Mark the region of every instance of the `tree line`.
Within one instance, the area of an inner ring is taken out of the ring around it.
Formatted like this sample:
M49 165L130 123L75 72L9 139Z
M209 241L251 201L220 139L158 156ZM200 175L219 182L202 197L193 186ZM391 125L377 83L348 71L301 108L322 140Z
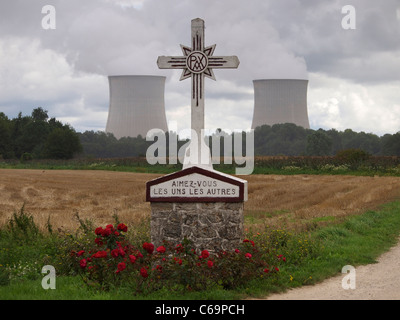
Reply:
M9 119L4 113L0 112L0 159L19 159L23 160L40 159L70 159L75 155L81 153L83 149L78 135L70 125L64 124L54 118L49 118L47 111L40 107L33 110L31 116L22 116L21 111L15 119Z
M360 149L371 155L390 156L400 156L400 131L395 134L386 134L380 137L372 133L358 132L348 129L341 131L334 129L327 130L319 129L318 130L306 129L302 127L287 123L288 124L278 124L271 126L265 125L255 128L255 155L276 155L299 156L303 155L314 156L331 156L336 155L340 150L355 149Z
M348 129L342 131L338 131L334 129L326 130L321 129L315 130L303 128L294 124L286 123L287 124L265 125L258 127L254 130L254 154L257 156L275 156L279 155L294 156L332 156L337 154L340 150L355 149L359 149L371 155L390 156L400 156L400 131L395 134L386 134L381 137L372 133L358 132ZM122 138L118 140L111 134L100 131L96 132L92 131L87 131L79 134L83 149L85 154L97 158L124 157L145 156L147 148L154 142L146 141L145 137L139 136L135 138ZM226 133L219 129L206 139L212 150L213 138L218 137L215 141L220 143L220 154L224 155L224 139L228 136L233 143L235 135ZM246 150L245 146L246 142L246 136L244 132L242 134L242 151ZM178 141L178 150L188 140ZM167 151L169 155L168 148L168 133L166 133Z
M31 116L22 116L21 112L15 119L9 119L5 114L0 112L0 159L19 159L23 160L36 159L69 159L76 157L109 158L144 157L148 148L155 141L146 141L146 138L141 136L116 139L113 134L102 131L86 131L82 133L76 132L70 125L62 123L54 118L49 118L47 111L39 107L33 110ZM339 131L334 129L326 130L320 129L316 130L303 128L294 124L287 123L285 124L265 125L258 127L254 130L254 155L259 156L275 156L279 155L292 156L329 156L336 155L340 150L355 149L362 150L370 155L383 156L400 156L400 131L395 134L386 134L381 137L371 133L355 132L350 129ZM220 143L220 154L224 155L224 139L229 138L233 143L235 135L226 133L219 129L207 138L210 146L214 143ZM246 150L246 133L242 132L242 151ZM188 141L178 137L178 149ZM168 155L168 134L166 133L167 151Z

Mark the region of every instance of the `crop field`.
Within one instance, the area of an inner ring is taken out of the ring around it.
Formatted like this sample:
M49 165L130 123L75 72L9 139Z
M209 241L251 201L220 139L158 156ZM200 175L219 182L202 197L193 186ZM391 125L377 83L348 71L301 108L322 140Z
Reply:
M120 221L132 225L150 216L150 204L145 201L145 183L161 175L159 174L104 171L96 170L46 170L0 169L0 225L4 225L14 212L25 206L25 211L31 214L39 227L44 228L49 220L53 228L60 228L73 231L79 224L75 216L77 212L82 219L90 219L97 225L104 225L113 221L113 215L117 214ZM344 217L375 209L383 204L400 198L400 177L377 176L373 177L341 175L249 175L251 176L240 176L248 181L249 199L245 206L245 228L256 231L265 227L293 229L300 231L311 230L320 225L337 222Z

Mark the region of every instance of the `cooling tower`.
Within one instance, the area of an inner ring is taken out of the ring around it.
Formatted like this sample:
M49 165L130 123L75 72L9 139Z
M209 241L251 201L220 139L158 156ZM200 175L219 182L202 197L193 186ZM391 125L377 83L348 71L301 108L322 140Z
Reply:
M265 80L254 80L254 112L253 116L252 129L265 124L270 125L288 123L292 123L305 128L310 128L309 123L307 107L307 92L308 80L280 79L269 79Z
M106 133L113 133L116 138L127 137L136 137L140 134L144 138L148 131L156 128L161 129L165 132L168 131L166 118L164 97L165 81L166 77L160 76L109 76L110 100L109 111L106 129Z

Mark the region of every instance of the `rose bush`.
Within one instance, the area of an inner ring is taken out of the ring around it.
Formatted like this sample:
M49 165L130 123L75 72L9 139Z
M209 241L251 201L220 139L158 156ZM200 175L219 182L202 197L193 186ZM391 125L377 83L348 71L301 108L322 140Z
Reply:
M83 280L89 285L105 290L118 286L126 286L138 293L154 291L163 287L168 288L179 288L187 290L205 290L214 286L231 289L241 286L254 279L263 279L274 276L278 271L277 264L287 260L283 255L271 255L268 250L261 250L253 240L245 239L235 250L210 253L207 249L197 253L190 242L186 239L176 245L165 242L157 248L151 242L145 242L138 248L132 245L124 234L129 230L125 224L119 223L116 227L108 224L105 228L99 227L94 230L96 237L89 249L74 251L72 254L75 258Z

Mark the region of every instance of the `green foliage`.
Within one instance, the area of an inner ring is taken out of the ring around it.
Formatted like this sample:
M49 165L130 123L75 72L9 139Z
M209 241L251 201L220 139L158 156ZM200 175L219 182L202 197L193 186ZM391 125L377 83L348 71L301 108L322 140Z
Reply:
M114 287L125 287L133 293L147 294L165 288L169 290L188 291L202 291L217 287L232 289L242 286L253 279L273 277L279 269L272 264L278 261L278 257L269 255L266 251L260 250L254 241L246 240L233 252L223 251L211 254L206 250L197 253L191 242L185 239L178 245L166 243L156 249L152 243L145 242L136 247L126 237L127 226L121 223L117 225L107 225L104 229L100 227L96 228L95 233L97 237L90 248L74 250L72 256L76 259L75 268L80 267L80 273L84 282L90 286L102 290L109 290Z
M397 133L393 135L387 134L382 137L382 153L386 155L400 156L400 132Z
M361 149L372 155L400 155L400 133L379 137L371 133L355 132L350 129L340 132L334 129L329 130L317 129L319 130L305 129L290 123L285 124L265 125L255 128L254 135L254 147L255 155L284 156L334 156L338 151L348 149ZM126 138L116 139L111 133L87 131L79 134L85 155L97 158L124 157L131 157L144 156L148 147L154 142L146 141L145 137ZM234 135L217 129L215 133L211 134L206 140L215 154L218 150L220 155L224 156L224 148L226 143L233 148ZM177 141L178 150L188 141ZM246 142L243 131L242 148L244 153ZM169 139L167 134L166 138L167 146L167 156L169 153ZM175 133L174 138L178 139Z
M81 152L82 148L77 133L68 125L64 125L54 118L48 119L47 111L39 107L33 110L31 116L23 116L19 113L18 117L11 120L6 117L3 113L0 113L0 158L9 159L15 158L20 159L22 162L34 159L48 158L57 159L70 159L77 153Z
M255 154L273 156L277 155L296 156L306 155L313 156L334 156L338 151L346 149L361 149L372 155L400 155L400 133L392 135L388 134L382 137L376 135L371 133L359 132L355 132L350 129L340 132L334 129L328 130L319 129L317 130L307 129L291 124L288 123L284 124L278 124L271 126L265 125L255 128Z
M215 255L192 251L189 242L185 242L180 246L165 247L165 252L142 243L135 253L136 259L132 265L126 250L124 257L119 253L112 258L110 249L107 253L107 259L97 257L96 263L88 262L83 270L79 260L88 258L103 248L94 241L96 237L103 238L92 231L86 234L89 228L79 228L74 235L60 231L57 236L40 234L35 242L27 238L22 245L11 238L7 226L0 227L0 296L4 299L51 299L64 300L138 299L236 299L248 296L265 297L266 294L321 281L340 272L342 267L349 264L355 267L361 264L373 263L379 255L397 243L400 230L400 201L386 205L377 211L369 211L361 215L350 217L340 223L336 222L310 233L295 234L279 229L266 229L262 233L246 235L246 241L240 245L239 252L222 253L222 258ZM40 272L43 265L54 265L57 270L57 290L42 290L40 280L43 276ZM104 274L106 283L110 283L107 289L98 285L100 278L90 277L88 268L96 264L111 272ZM249 261L271 261L273 268L277 267L280 271L257 273L258 267ZM112 226L125 235L120 238L122 246L131 241L127 233ZM143 277L145 272L140 273L143 262L150 262L146 269L147 277ZM198 273L189 273L190 267L200 271L200 278L193 277ZM139 234L134 227L130 228L128 233ZM125 269L119 263L123 262L127 257ZM218 274L219 280L212 278L213 274ZM90 286L82 286L83 279ZM158 268L161 257L162 269ZM210 269L208 262L211 260L213 264ZM247 278L248 274L257 276ZM83 277L76 276L79 272ZM139 251L144 257L139 257Z
M8 118L4 113L0 112L0 159L5 158L5 159L10 158L14 156L12 148L11 125L10 122Z
M56 238L50 235L45 235L40 231L33 218L33 216L25 211L23 206L19 211L15 211L6 225L0 228L0 283L6 284L16 280L32 280L39 279L41 275L41 268L49 261L49 257L54 255L57 251L56 246Z
M342 150L337 153L336 156L338 159L347 163L353 164L354 163L359 163L367 160L371 157L368 153L363 150L359 149L345 149L347 150Z
M62 128L57 128L52 131L47 137L44 147L43 154L45 158L54 159L69 159L73 158L74 154L83 150L78 137L73 129L66 126Z
M271 126L265 125L255 128L254 134L255 152L256 155L285 155L289 156L298 155L304 155L306 147L306 143L307 136L311 131L295 125L287 123L289 124L278 124Z
M123 137L117 140L112 133L106 133L102 131L86 131L83 133L79 133L79 137L83 148L84 155L88 157L103 158L115 158L138 157L145 157L148 147L155 143L152 141L146 141L146 138L140 135L136 137ZM166 133L166 146L167 156L169 153L169 133ZM178 149L187 142L186 140L184 141L177 141L177 145Z
M13 241L17 241L23 243L34 241L38 238L39 234L39 230L35 223L32 215L25 213L24 206L17 213L15 210L11 218L8 222L7 228L10 236Z
M321 156L329 155L332 145L332 139L325 133L321 131L323 130L318 130L307 136L307 141L306 152L308 155Z
M358 157L358 152L354 153L350 151L350 158L333 156L317 157L256 157L255 164L254 174L340 174L363 175L371 176L372 175L385 175L400 176L400 157L370 156L366 157L362 156L363 152ZM344 154L348 154L346 151Z
M25 152L21 155L21 157L20 161L23 163L24 162L33 160L33 155L31 153Z
M349 162L345 159L334 156L315 157L313 156L275 156L273 157L255 157L253 174L283 174L287 175L298 174L332 174L336 175L341 174L367 176L379 175L396 176L400 176L400 157L386 156L371 156L362 161L356 162ZM182 166L180 163L172 165L150 165L145 158L117 158L101 159L79 158L67 160L35 160L22 162L14 160L4 160L0 161L0 168L31 169L37 169L48 170L52 169L63 170L104 170L113 171L167 174L181 170ZM236 163L231 164L222 164L214 165L214 169L229 174L235 174Z
M81 152L85 157L101 158L111 158L144 157L149 146L154 143L141 136L116 139L111 133L88 131L77 133L70 125L65 125L53 118L49 119L47 111L40 107L33 110L31 116L23 116L20 112L17 118L9 120L4 113L0 113L0 159L20 159L25 154L31 154L34 159L69 159ZM254 150L256 156L305 156L335 156L340 150L353 149L360 149L371 155L388 156L400 156L400 132L392 135L388 134L381 137L371 133L355 132L350 129L340 132L334 129L329 130L317 129L319 130L306 129L291 123L264 125L256 128L254 132ZM214 152L219 149L220 156L224 155L225 142L233 145L234 135L218 130L206 139ZM167 156L169 152L169 134L177 141L178 151L188 140L181 141L175 132L166 133L166 145ZM246 139L242 138L242 151L246 150ZM216 145L213 148L213 140Z

